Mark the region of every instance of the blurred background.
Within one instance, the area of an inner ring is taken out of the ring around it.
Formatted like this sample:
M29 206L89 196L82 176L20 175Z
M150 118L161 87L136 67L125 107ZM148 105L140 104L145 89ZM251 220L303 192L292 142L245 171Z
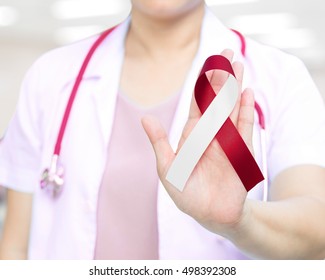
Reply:
M21 82L25 72L35 59L48 50L84 38L107 28L121 21L128 15L130 8L130 0L0 0L0 137L2 136L14 110ZM282 49L299 57L305 62L325 100L325 4L324 0L206 0L207 4L212 10L228 27L236 29L246 35L259 41Z

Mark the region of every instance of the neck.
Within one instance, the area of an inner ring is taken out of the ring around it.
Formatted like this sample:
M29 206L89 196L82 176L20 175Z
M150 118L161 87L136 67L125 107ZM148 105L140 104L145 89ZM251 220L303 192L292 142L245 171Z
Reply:
M190 53L196 53L199 43L201 26L204 13L204 6L203 4L180 16L175 16L175 18L159 19L144 15L139 11L133 10L132 13L130 28L126 40L126 51L131 55L141 56L153 59L160 59L179 55L183 52Z

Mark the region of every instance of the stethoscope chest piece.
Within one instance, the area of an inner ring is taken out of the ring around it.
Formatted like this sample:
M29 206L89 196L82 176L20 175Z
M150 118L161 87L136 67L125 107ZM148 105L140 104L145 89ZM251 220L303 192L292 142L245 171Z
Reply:
M53 155L51 162L50 168L47 168L43 171L42 176L40 182L40 188L48 192L54 197L60 194L62 191L64 181L63 177L64 173L63 167L58 164L58 157L57 155Z

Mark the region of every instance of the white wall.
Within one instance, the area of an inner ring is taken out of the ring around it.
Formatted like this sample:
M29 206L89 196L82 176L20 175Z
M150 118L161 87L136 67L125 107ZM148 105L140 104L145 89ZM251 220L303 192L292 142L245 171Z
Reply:
M311 69L310 72L316 84L322 95L324 102L325 100L325 64L324 67L319 69Z
M38 44L15 42L1 42L0 47L0 136L2 135L13 113L17 100L20 87L23 77L27 70L36 58L50 48L49 46L43 46Z

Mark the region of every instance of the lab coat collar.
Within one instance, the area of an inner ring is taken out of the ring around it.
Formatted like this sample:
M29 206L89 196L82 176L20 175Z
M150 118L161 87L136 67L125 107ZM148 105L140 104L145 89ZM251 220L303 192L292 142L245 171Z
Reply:
M124 44L131 20L129 16L121 23L112 28L115 28L99 46L96 50L92 58L90 63L87 68L87 70L84 75L84 79L97 77L98 78L109 77L108 74L111 70L111 69L115 70L117 65L115 64L122 62L124 55L125 48ZM111 82L116 80L110 79ZM92 40L91 44L95 42Z
M200 40L200 46L196 57L202 56L205 57L214 54L220 54L225 49L231 49L235 51L235 55L234 59L241 60L240 49L240 42L238 36L231 31L205 6L205 15L202 24ZM123 59L125 48L124 43L131 21L131 16L128 16L123 22L116 26L115 30L106 38L96 51L94 56L91 61L83 78L101 77L105 77L109 71L109 69L113 66L117 59Z
M92 97L101 129L103 149L106 149L109 140L114 118L116 98L119 90L120 74L122 70L122 66L124 57L124 41L129 28L130 18L128 18L115 28L97 49L89 65L83 78L83 80L97 80L96 84L92 93Z

